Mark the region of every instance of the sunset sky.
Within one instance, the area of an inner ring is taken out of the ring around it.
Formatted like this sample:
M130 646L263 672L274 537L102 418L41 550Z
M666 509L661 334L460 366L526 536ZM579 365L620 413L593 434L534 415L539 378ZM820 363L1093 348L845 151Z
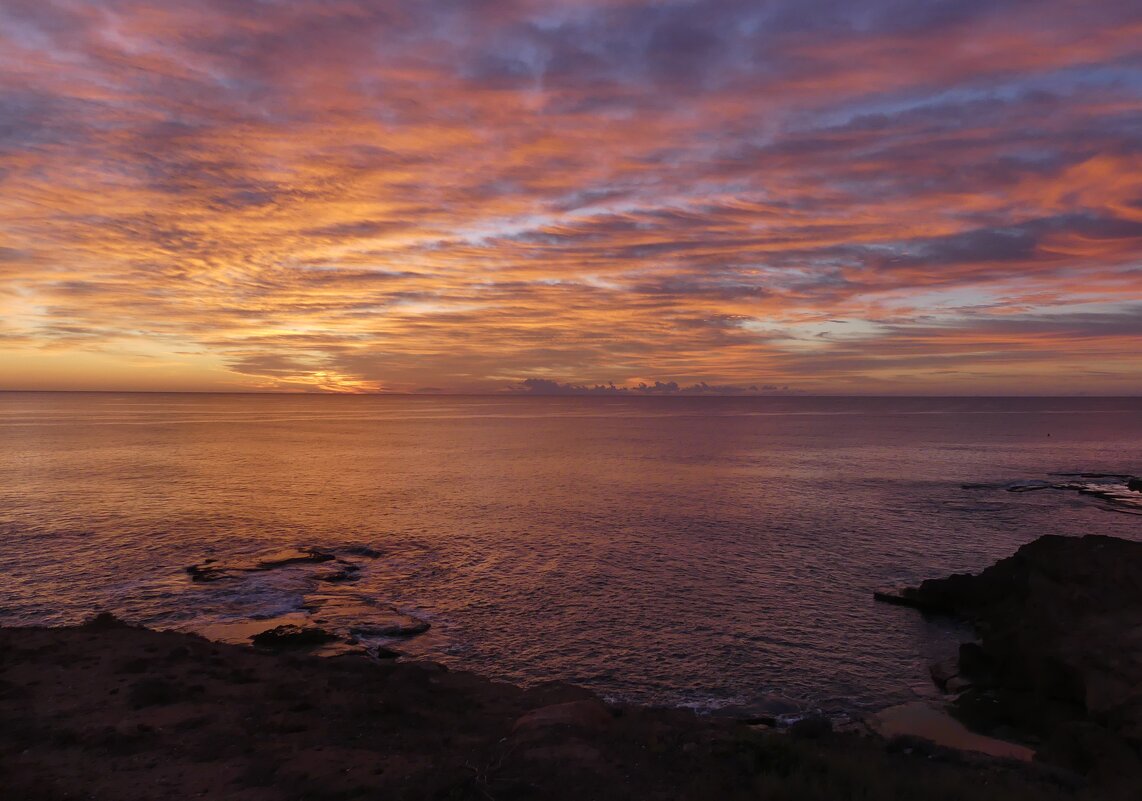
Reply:
M1142 4L1135 0L934 0L652 2L648 0L4 0L0 5L0 389L563 392L601 384L643 391L972 394L1142 394Z

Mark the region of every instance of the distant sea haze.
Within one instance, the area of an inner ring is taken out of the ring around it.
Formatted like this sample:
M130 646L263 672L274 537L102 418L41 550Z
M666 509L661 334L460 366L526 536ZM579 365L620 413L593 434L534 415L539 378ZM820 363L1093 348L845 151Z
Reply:
M776 697L809 709L868 709L907 698L928 685L926 664L953 651L963 631L871 600L872 589L983 567L1042 534L1103 534L1142 539L1142 494L1125 491L1125 476L1142 474L1142 400L1127 398L504 397L367 397L0 393L0 623L63 625L105 609L147 625L242 639L257 621L314 617L341 633L382 608L432 623L429 632L399 640L400 650L518 683L557 679L584 684L611 698L733 712L760 708ZM324 549L353 568L339 579L304 563L207 582L193 582L185 567L211 559L227 565L293 546Z

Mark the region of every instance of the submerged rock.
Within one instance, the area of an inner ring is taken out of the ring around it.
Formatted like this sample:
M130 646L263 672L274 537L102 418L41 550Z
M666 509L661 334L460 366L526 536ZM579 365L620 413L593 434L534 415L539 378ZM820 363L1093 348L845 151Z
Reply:
M430 622L394 611L386 615L377 617L368 621L359 623L350 627L350 631L356 636L377 637L409 637L426 632L430 629Z
M264 554L250 560L231 563L221 563L214 559L207 559L202 562L185 568L193 582L211 582L246 573L271 570L289 565L304 563L318 564L334 560L336 556L332 553L311 547L285 549Z
M344 548L344 553L370 559L376 559L382 556L382 552L368 546L362 545L355 545Z
M185 569L192 581L199 582L208 582L217 580L227 576L232 572L222 565L215 564L216 560L207 558L204 562L186 567Z
M319 627L284 624L255 635L251 638L254 645L264 648L279 649L297 649L318 647L338 639L335 635Z
M428 631L431 626L429 622L387 606L379 606L376 599L366 594L349 591L314 592L305 597L304 608L310 614L315 623L348 630L351 635L357 637L373 637L396 638L410 637Z
M315 576L316 580L331 583L342 583L355 581L359 579L361 567L357 565L338 560L336 568L319 574Z
M1056 480L1029 479L997 484L962 484L962 489L1004 489L1009 492L1020 493L1044 490L1071 491L1105 501L1111 510L1131 514L1142 514L1142 498L1137 497L1142 491L1142 478L1124 474L1096 473L1081 472L1077 473L1055 473Z
M305 562L320 563L331 561L337 557L332 553L309 547L303 548L292 548L279 551L259 557L254 569L267 570L292 564Z

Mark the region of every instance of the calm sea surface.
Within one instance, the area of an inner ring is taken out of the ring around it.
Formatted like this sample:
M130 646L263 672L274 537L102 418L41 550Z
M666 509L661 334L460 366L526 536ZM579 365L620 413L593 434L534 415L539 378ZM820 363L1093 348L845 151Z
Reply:
M389 605L432 621L430 633L399 643L401 650L515 682L560 679L588 685L608 697L709 709L752 710L773 694L822 709L871 708L902 699L927 683L926 662L950 653L962 631L871 600L872 589L985 566L1040 535L1098 533L1142 539L1142 494L1134 503L1119 479L1064 476L1077 473L1142 474L1142 399L1010 399L387 397L0 393L0 623L73 623L103 608L154 627L213 632L239 631L223 625L294 614L322 600L328 625L347 629L358 616ZM360 567L358 582L328 583L312 565L296 565L206 584L190 582L184 567L211 557L225 563L293 545L327 548ZM1064 489L1011 492L1038 482L1090 485L1118 495L1119 502ZM352 553L362 545L381 553L374 559Z

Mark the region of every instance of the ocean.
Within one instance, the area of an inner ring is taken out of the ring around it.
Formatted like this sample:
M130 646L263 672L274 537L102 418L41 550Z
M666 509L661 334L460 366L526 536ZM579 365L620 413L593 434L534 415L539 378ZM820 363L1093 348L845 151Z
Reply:
M520 684L559 680L585 685L611 699L741 715L783 704L826 711L874 709L930 692L926 665L951 653L968 632L956 624L872 601L872 590L984 567L1043 534L1103 534L1142 539L1142 494L1125 490L1125 476L1142 474L1142 398L532 397L0 393L0 624L73 624L106 609L132 622L235 640L280 621L315 619L345 637L359 621L388 608L431 622L431 630L415 637L359 636L360 640ZM340 563L297 563L195 583L185 568L211 559L225 567L293 546L328 550ZM351 568L331 581L329 564Z

